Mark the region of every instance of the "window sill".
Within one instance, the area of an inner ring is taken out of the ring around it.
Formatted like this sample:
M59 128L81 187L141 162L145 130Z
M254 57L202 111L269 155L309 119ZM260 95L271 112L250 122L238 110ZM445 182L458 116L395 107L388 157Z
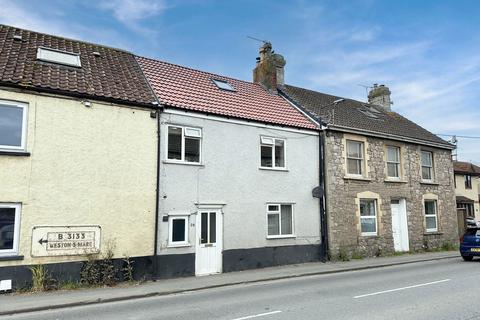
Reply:
M192 166L204 167L204 164L200 163L187 162L181 161L163 160L162 163L167 164L183 165Z
M425 233L424 231L424 236L437 235L443 235L443 232L435 231L426 231Z
M178 248L189 247L192 245L189 243L185 244L170 244L166 247L169 248Z
M296 235L280 235L278 236L267 236L267 240L286 239L296 238Z
M408 182L404 180L394 179L388 179L388 178L384 180L384 182L391 183L406 183Z
M0 261L10 261L23 260L24 258L24 256L22 255L12 255L8 256L0 256Z
M378 234L361 234L361 237L366 238L377 238L378 236Z
M440 184L432 181L429 181L423 180L419 183L421 184L430 185L438 186Z
M22 156L26 157L30 156L30 154L29 152L21 151L10 151L0 150L0 155L9 156Z
M356 176L350 176L348 175L343 177L345 178L343 179L347 180L351 180L368 181L372 181L372 179L364 177Z
M275 171L288 172L289 170L285 168L277 168L263 167L259 167L259 171L260 170Z

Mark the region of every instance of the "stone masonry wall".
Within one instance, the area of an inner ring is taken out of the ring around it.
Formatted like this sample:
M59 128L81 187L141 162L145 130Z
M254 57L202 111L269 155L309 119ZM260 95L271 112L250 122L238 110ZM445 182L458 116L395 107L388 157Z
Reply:
M346 178L344 134L340 132L328 131L326 135L326 180L330 254L332 258L344 255L375 256L394 253L390 200L402 198L406 200L410 251L419 251L438 248L448 244L454 245L458 244L458 235L453 174L453 168L450 151L436 148L427 148L434 153L434 165L435 179L433 184L421 183L421 165L420 161L422 146L408 143L399 143L379 138L363 137L366 141L366 163L368 175L365 180ZM357 215L358 205L355 200L358 193L368 191L378 194L380 198L378 202L378 236L361 236L360 231L360 221ZM393 144L401 147L401 152L403 176L402 182L386 182L385 144ZM425 220L422 196L426 194L433 194L438 197L438 232L427 233L425 227Z

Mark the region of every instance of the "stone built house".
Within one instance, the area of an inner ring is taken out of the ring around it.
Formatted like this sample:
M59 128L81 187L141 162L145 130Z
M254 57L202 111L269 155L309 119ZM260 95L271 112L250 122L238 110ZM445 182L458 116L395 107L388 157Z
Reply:
M159 265L158 276L163 277L210 274L285 264L317 261L326 255L321 242L320 209L319 199L312 197L312 190L319 185L319 132L316 125L297 109L275 92L270 92L260 85L151 59L139 57L138 60L158 99L161 107L160 188L158 242Z
M470 218L480 220L479 203L479 194L480 172L480 167L468 162L454 161L455 185L455 189L457 209L462 211L465 219Z
M391 110L390 92L388 87L375 85L368 95L368 103L343 98L284 84L284 67L286 63L282 56L273 53L270 43L266 43L261 49L256 70L263 70L261 75L256 74L256 80L271 90L278 89L281 95L294 105L303 110L322 126L324 181L328 230L328 242L330 253L334 258L340 254L372 256L401 251L413 251L439 247L446 244L455 244L458 239L451 151L454 146Z
M121 50L0 25L0 290L22 286L32 278L27 266L44 263L55 278L77 280L86 252L102 254L108 249L108 241L115 242L114 258L120 260L126 255L134 258L138 271L150 264L154 249L154 222L156 204L157 120L151 116L156 114L155 99L133 55Z

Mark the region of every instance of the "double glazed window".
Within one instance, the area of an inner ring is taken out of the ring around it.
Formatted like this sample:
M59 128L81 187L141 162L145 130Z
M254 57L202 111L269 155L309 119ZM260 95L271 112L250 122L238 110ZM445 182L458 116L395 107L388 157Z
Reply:
M268 168L272 168L283 169L286 167L285 162L285 140L267 137L261 137L261 167Z
M364 143L359 141L347 140L346 145L347 167L347 174L351 175L364 176Z
M189 244L188 227L188 216L169 216L169 246L183 246Z
M471 217L473 218L475 217L474 210L474 204L472 203L457 203L457 209L460 209L465 210L467 217Z
M175 161L191 163L200 163L201 155L201 143L202 133L201 129L196 128L173 126L168 126L168 140L167 159Z
M377 235L377 216L376 199L360 199L360 215L361 235Z
M438 230L437 221L437 204L436 200L426 200L425 199L424 204L426 227L426 231L429 232L434 232Z
M19 231L21 204L0 204L0 256L17 255L18 253Z
M0 150L25 150L26 132L27 105L24 104L0 100Z
M433 181L434 179L433 168L433 153L429 151L421 151L421 164L422 170L421 175L422 173L422 180L429 181Z
M293 206L290 204L268 204L267 209L267 225L268 223L267 237L271 238L287 236L293 236Z
M399 147L391 146L387 146L386 163L387 161L387 177L391 179L400 179L401 166L400 165L400 149Z

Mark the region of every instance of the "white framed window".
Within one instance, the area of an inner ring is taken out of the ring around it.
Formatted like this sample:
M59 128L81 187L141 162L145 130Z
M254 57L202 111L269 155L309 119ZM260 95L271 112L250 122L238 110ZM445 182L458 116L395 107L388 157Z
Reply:
M351 140L347 140L346 143L347 170L348 175L360 176L364 176L364 143L360 141Z
M198 128L187 127L168 125L167 128L167 160L172 161L199 164L201 161L201 150L202 130Z
M267 238L271 238L294 237L294 231L293 204L267 204Z
M386 158L387 168L387 177L390 179L395 179L399 180L400 178L401 171L401 167L400 148L395 146L387 146Z
M17 203L0 203L0 256L11 256L18 255L19 241L20 226L21 204Z
M231 84L224 80L216 79L212 79L212 80L219 89L222 89L228 91L235 91L235 90Z
M181 216L173 215L169 217L169 238L168 245L169 247L182 246L189 246L189 227L188 229L189 221L189 216Z
M377 204L375 199L360 199L360 215L361 235L366 236L373 236L377 235Z
M79 54L59 50L43 47L39 47L37 51L37 59L43 61L70 66L81 67L81 62Z
M286 167L286 140L282 139L260 136L260 144L261 166L262 168L285 169Z
M437 201L435 200L424 200L424 206L426 227L426 231L429 232L434 232L438 231L438 226L437 207Z
M433 181L434 179L434 175L433 171L434 167L433 158L433 153L429 151L422 150L421 153L421 163L422 173L421 171L422 176L422 180L429 181Z
M27 116L28 104L10 101L0 100L0 150L13 150L18 151L25 150L26 146Z

